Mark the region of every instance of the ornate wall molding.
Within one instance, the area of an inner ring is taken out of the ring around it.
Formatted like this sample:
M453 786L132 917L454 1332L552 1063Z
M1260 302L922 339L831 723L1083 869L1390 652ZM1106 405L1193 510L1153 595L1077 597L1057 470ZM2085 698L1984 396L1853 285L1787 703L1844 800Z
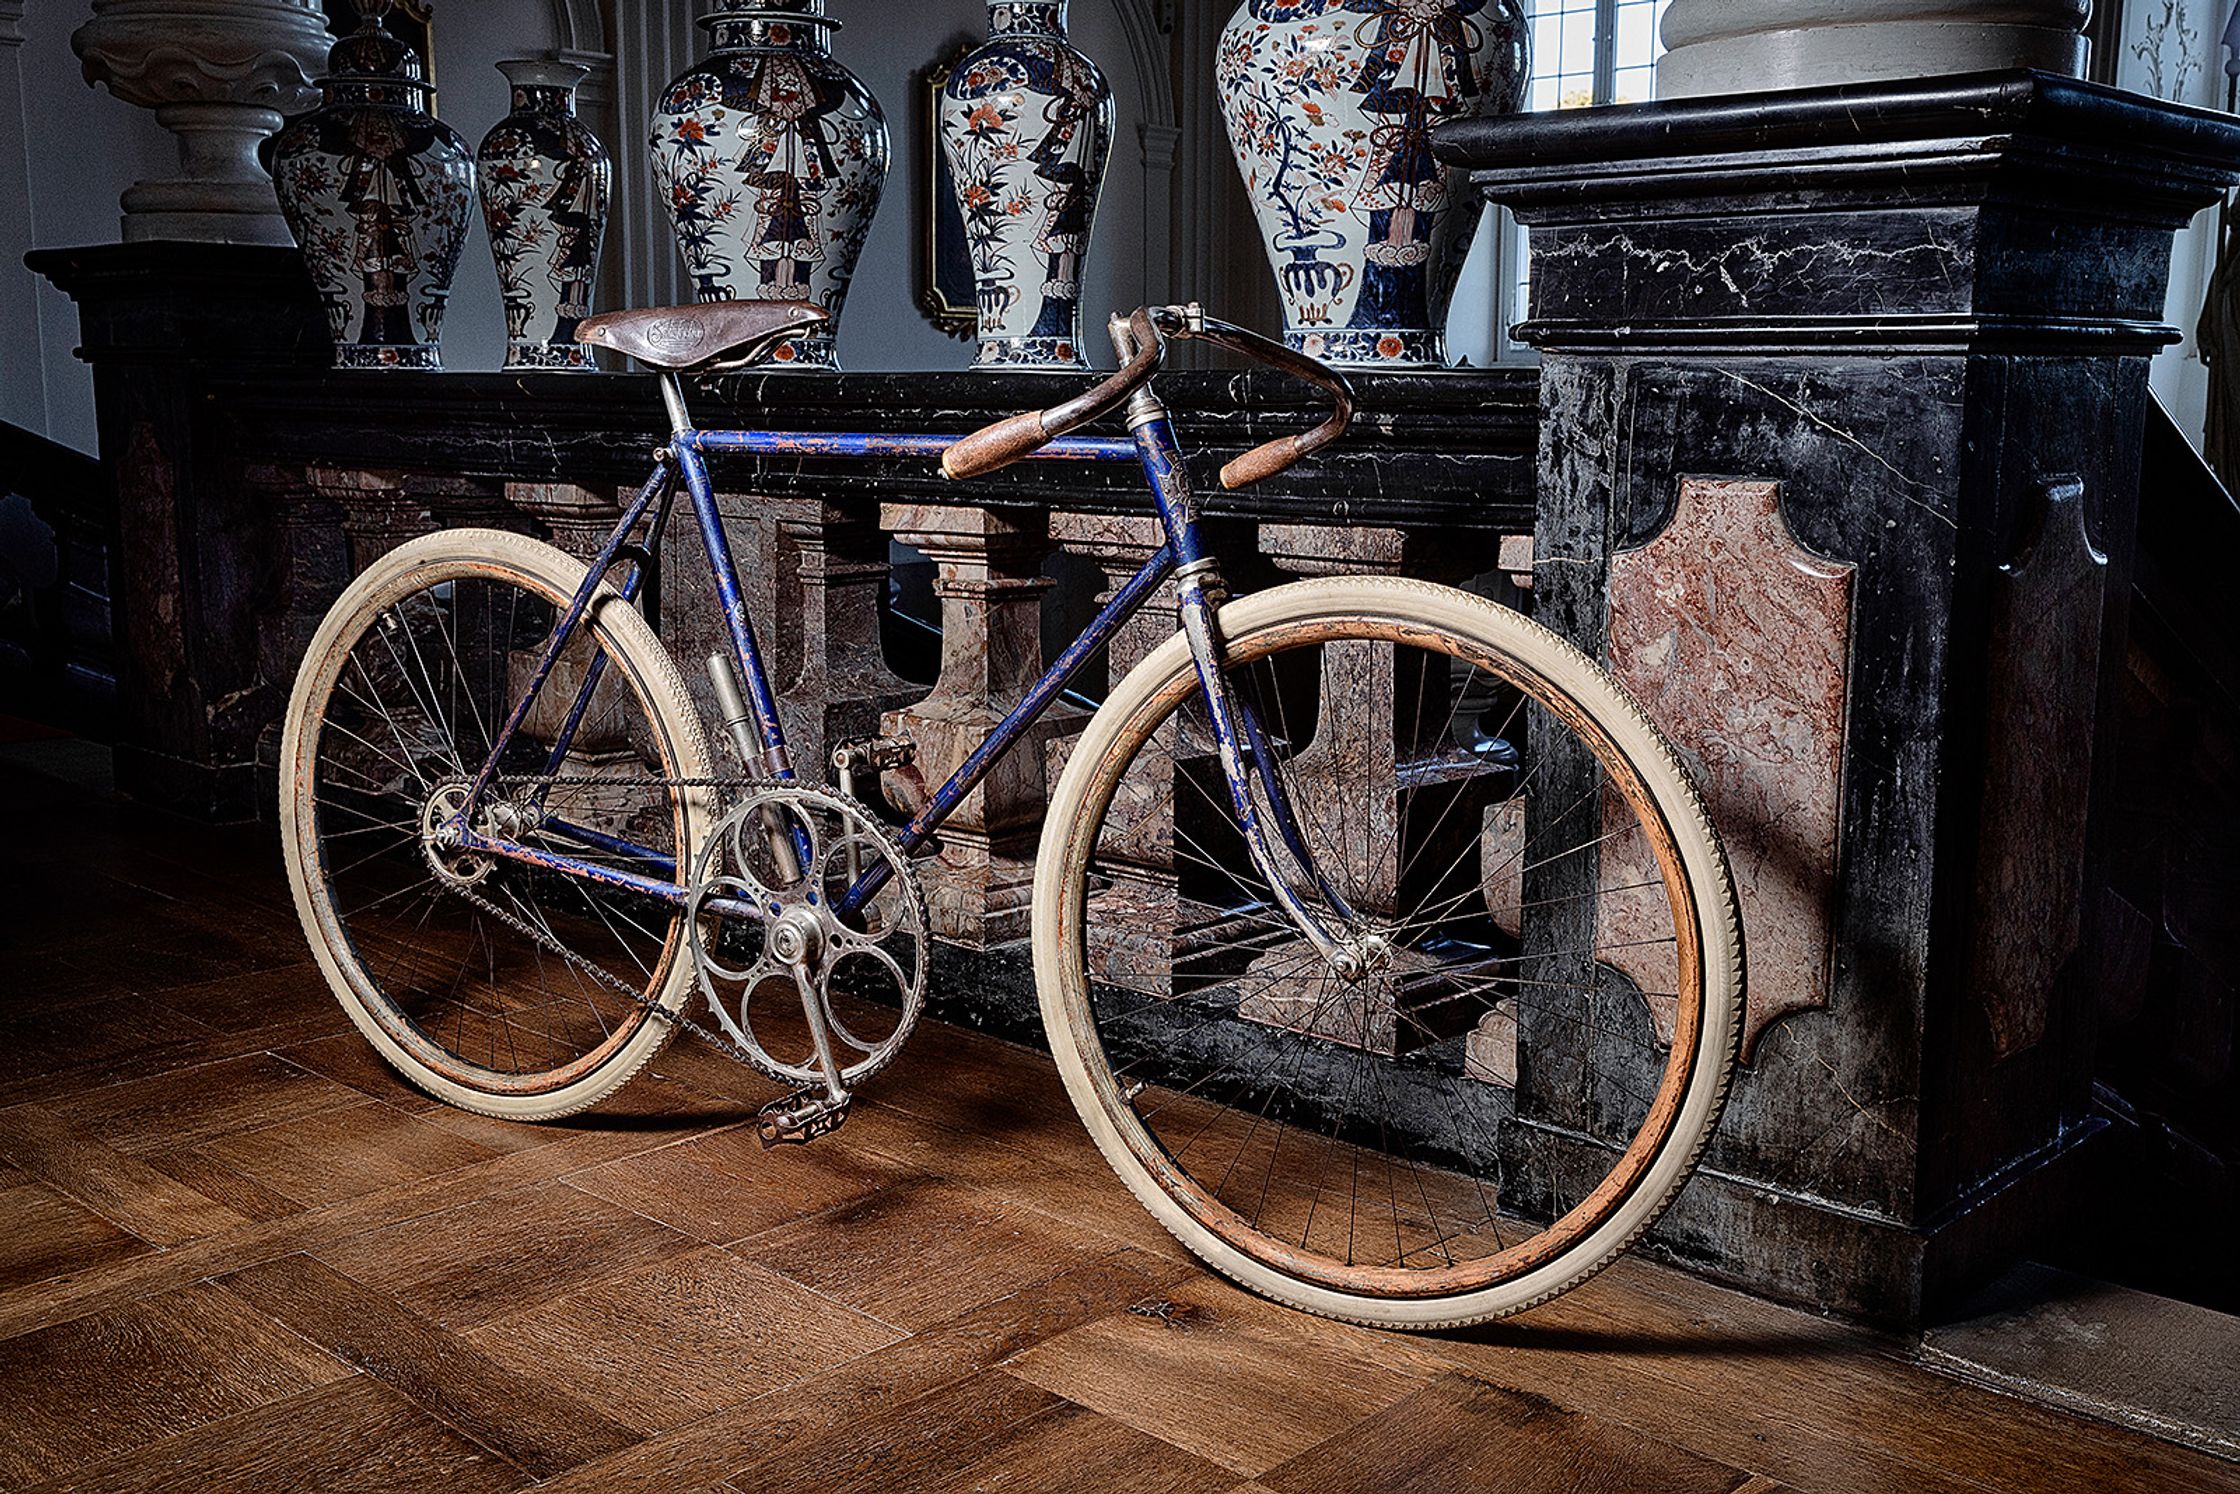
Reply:
M661 91L699 55L701 35L694 23L695 6L664 0L614 0L612 43L619 64L614 78L614 127L607 139L616 169L616 202L641 205L643 211L626 210L617 217L613 239L622 282L619 304L630 306L672 305L688 299L679 257L660 213L644 131ZM577 5L584 0L554 0L555 5Z
M610 52L606 24L597 0L551 0L559 49L568 52Z
M1153 302L1173 299L1174 222L1172 197L1181 131L1176 121L1170 42L1171 21L1163 20L1153 0L1115 0L1115 8L1129 47L1130 69L1136 79L1139 113L1138 140L1143 176L1142 214L1145 294Z

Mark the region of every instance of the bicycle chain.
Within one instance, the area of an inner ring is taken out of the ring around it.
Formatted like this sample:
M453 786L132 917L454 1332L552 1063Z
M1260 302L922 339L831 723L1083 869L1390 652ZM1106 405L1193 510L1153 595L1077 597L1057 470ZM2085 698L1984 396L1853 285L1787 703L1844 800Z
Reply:
M439 885L673 1027L705 1041L729 1059L759 1073L760 1067L746 1050L721 1031L695 1021L680 1010L669 1009L589 959L563 946L558 940L469 889L438 876ZM766 781L751 779L684 779L612 777L568 778L550 775L496 779L492 786L501 790L530 786L549 788L580 785L608 788L713 788L726 793L765 786Z

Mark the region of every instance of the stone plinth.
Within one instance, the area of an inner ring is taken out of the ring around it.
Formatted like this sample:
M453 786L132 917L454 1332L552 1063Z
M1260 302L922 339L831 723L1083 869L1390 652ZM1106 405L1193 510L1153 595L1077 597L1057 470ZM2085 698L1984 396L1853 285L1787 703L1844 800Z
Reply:
M1535 614L1612 664L1690 759L1735 860L1749 963L1749 1059L1705 1166L1655 1235L1656 1247L1766 1292L1889 1323L1912 1323L1983 1273L2008 1265L2081 1203L2073 1183L2092 1134L2094 929L2084 910L2130 596L2149 356L2175 335L2160 324L2172 233L2240 175L2240 123L2040 73L2008 73L1527 116L1448 132L1441 147L1531 231L1534 305L1519 334L1544 354ZM1565 1097L1536 1085L1526 1013L1518 1113L1563 1154ZM1603 847L1603 884L1623 885L1625 845ZM1627 908L1603 906L1603 935L1624 929Z
M1667 99L2023 68L2081 76L2088 56L2083 32L2091 0L1673 0L1660 25L1665 51L1657 63L1657 96Z
M333 40L316 0L202 0L183 6L168 0L94 0L92 17L71 36L88 82L106 84L116 98L154 111L158 123L178 138L181 171L173 178L137 183L124 194L122 235L127 242L178 240L285 246L293 243L258 151L288 115L313 106L319 97L310 80L320 75Z

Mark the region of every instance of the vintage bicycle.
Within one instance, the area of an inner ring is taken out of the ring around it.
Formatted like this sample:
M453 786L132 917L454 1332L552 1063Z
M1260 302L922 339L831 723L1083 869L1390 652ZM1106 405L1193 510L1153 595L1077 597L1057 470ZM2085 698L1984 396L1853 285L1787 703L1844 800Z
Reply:
M802 304L725 303L608 314L582 333L657 370L672 426L649 477L588 564L518 533L465 529L429 534L387 554L349 586L313 639L285 718L281 808L289 876L318 963L359 1030L411 1082L462 1109L529 1122L567 1116L610 1096L685 1029L788 1088L757 1117L766 1144L814 1140L844 1122L853 1096L901 1053L924 1007L933 934L918 865L944 823L1137 612L1171 585L1180 631L1107 690L1057 781L1034 876L1031 949L1042 1020L1067 1091L1103 1154L1139 1200L1204 1261L1271 1298L1333 1317L1415 1329L1518 1312L1578 1284L1637 1239L1670 1203L1716 1126L1735 1061L1743 976L1735 900L1720 842L1672 748L1592 659L1517 612L1464 590L1387 577L1308 579L1232 600L1204 540L1182 453L1154 381L1171 340L1201 339L1313 382L1333 398L1329 420L1231 461L1226 485L1264 481L1341 438L1355 410L1348 381L1319 363L1185 306L1113 319L1121 370L1077 399L965 437L704 430L689 416L685 377L750 365L822 315ZM709 463L733 454L929 457L959 480L1029 459L1140 464L1166 541L970 758L918 803L893 783L916 749L899 737L841 744L835 785L794 763L717 504ZM727 646L707 663L727 761L646 613L648 586L681 488L709 559ZM1075 434L1124 409L1126 435ZM903 810L873 809L871 786L893 787Z

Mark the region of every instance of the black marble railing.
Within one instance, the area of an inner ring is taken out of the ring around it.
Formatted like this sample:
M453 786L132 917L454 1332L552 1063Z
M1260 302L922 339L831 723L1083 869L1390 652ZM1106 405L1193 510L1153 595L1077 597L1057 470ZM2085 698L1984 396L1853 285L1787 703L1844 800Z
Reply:
M892 729L929 691L898 676L889 582L895 540L930 558L945 638L925 720L912 724L922 770L935 781L978 743L941 723L996 719L1024 694L1043 658L1160 543L1150 492L1129 464L1029 463L972 483L948 482L928 460L787 457L718 461L715 481L799 762L822 762L837 739ZM305 642L341 587L385 551L437 526L480 525L531 531L578 555L594 551L617 518L617 495L643 481L668 423L650 376L326 374L217 377L202 383L194 413L196 465L239 500L240 546L270 559L226 605L245 651L205 684L232 712L213 748L233 759L272 758L279 705ZM1404 571L1460 578L1520 567L1532 528L1537 381L1530 369L1363 377L1354 431L1320 459L1246 491L1223 492L1215 473L1239 452L1323 419L1319 393L1270 373L1173 373L1159 383L1192 456L1211 535L1239 591L1333 569ZM952 435L1076 394L1086 381L1068 377L949 374L770 375L707 380L690 390L696 421L708 427ZM1037 771L1002 774L943 835L972 854L926 869L945 935L965 945L996 947L1024 934L1024 888L1056 758L1040 735L1027 752ZM657 588L660 628L689 681L717 639L712 593L695 527L671 525ZM1173 610L1153 606L1111 650L1121 669L1174 630Z
M0 697L8 701L4 711L99 735L108 731L116 689L108 573L115 515L96 460L17 427L0 423Z
M1177 416L1208 515L1293 522L1524 533L1531 529L1537 378L1529 368L1478 372L1365 376L1357 381L1363 411L1347 440L1324 458L1246 493L1223 493L1214 475L1223 461L1279 434L1306 429L1325 413L1318 392L1271 373L1169 373L1158 384ZM205 398L237 455L248 461L436 472L472 479L590 484L642 479L668 424L650 375L342 374L216 382ZM1054 405L1090 382L1072 376L878 373L842 375L735 375L697 385L692 412L702 425L807 431L963 434L1018 410ZM960 488L923 459L733 460L718 475L728 484L776 494L814 494L836 501L961 503L1016 510L1054 509L1127 515L1151 512L1141 477L1128 467L1028 463Z

